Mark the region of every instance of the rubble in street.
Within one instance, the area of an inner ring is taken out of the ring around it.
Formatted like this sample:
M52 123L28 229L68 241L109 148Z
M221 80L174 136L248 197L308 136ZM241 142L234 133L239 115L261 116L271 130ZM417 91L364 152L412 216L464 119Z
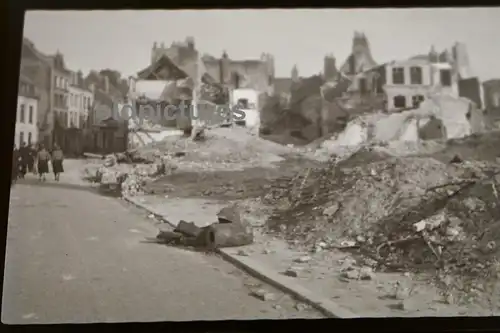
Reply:
M87 168L85 178L93 182L99 183L105 188L110 187L124 195L132 196L143 194L151 188L159 187L154 184L158 178L181 172L194 173L215 171L242 171L249 168L258 167L275 167L275 163L284 159L281 155L291 153L294 149L260 139L244 128L206 128L202 127L191 136L175 136L167 137L162 140L127 152L109 155L101 158L101 165L97 170L94 165ZM162 184L160 192L166 193L170 190L168 185ZM202 133L204 140L199 140Z
M162 231L157 235L157 239L162 242L167 244L181 246L187 246L212 251L218 248L243 246L252 244L254 239L252 229L242 221L238 208L234 205L223 208L218 215L218 221L204 227L198 227L192 222L188 222L181 220L173 231ZM238 255L247 256L248 254L240 251Z
M276 207L267 224L270 233L283 236L295 247L307 249L317 253L319 241L325 243L327 249L339 249L350 252L355 256L373 261L375 271L431 272L435 284L447 293L455 292L463 298L472 291L482 288L485 293L490 293L500 274L498 243L500 239L500 201L498 195L500 166L495 157L500 155L498 148L492 148L497 151L486 160L468 158L464 153L460 160L452 157L460 150L458 141L466 148L471 144L469 140L480 141L477 136L452 141L445 150L434 154L398 157L373 148L362 147L355 153L344 159L333 157L324 167L304 170L293 177L285 177L274 182L271 190L262 197L265 203ZM361 279L361 270L347 270L342 273L344 279ZM363 270L364 279L372 279L376 273L369 266ZM485 134L482 140L487 141L489 134ZM449 161L442 160L445 155Z
M347 251L357 258L357 263L346 263L338 279L344 281L375 281L379 272L402 272L406 274L426 274L443 291L443 298L464 301L471 292L491 293L490 289L498 273L497 245L500 240L497 224L500 220L498 189L500 166L497 159L500 154L497 143L498 133L477 134L445 142L437 141L409 142L405 141L379 141L359 142L335 153L329 152L329 161L311 161L311 150L281 146L249 134L245 128L204 129L204 140L195 140L191 137L171 137L139 149L131 155L123 154L105 159L95 173L101 184L119 184L123 195L153 194L172 197L220 196L229 201L253 198L274 209L266 224L249 228L233 204L213 217L214 223L201 229L188 222L181 222L175 231L161 231L157 239L164 243L206 250L247 245L256 242L255 227L262 233L289 241L291 248L305 250L310 253L294 259L294 264L308 264L315 255L335 251ZM304 270L293 264L281 273L290 277L300 277ZM401 301L400 309L414 308L411 302L400 290L395 300ZM238 256L247 256L252 253L242 249ZM130 163L131 157L148 163ZM272 255L273 249L265 249L260 252Z

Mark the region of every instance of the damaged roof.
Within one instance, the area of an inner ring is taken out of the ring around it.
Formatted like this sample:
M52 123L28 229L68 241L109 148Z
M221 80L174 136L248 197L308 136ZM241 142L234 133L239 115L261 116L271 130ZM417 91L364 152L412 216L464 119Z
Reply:
M183 59L178 59L178 57L175 49L169 47L165 52L155 63L140 71L137 75L138 79L145 80L153 80L158 79L158 75L162 68L168 68L173 71L166 75L170 77L160 77L159 79L170 80L175 80L184 79L188 77L195 79L197 76L198 63L200 65L200 69L203 74L201 78L204 84L215 84L216 80L209 75L202 60L198 61L197 56L189 56Z

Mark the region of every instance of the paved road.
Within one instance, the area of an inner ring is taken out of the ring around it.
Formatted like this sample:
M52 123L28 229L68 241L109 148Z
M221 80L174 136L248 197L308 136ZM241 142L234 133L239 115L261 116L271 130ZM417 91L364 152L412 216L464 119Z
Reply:
M262 318L321 317L317 313L307 310L296 310L296 303L290 298L275 291L278 301L261 301L249 295L249 290L259 283L217 257L145 242L145 237L155 237L157 229L152 221L147 219L145 213L117 199L101 196L84 187L49 183L17 184L11 192L11 206L7 242L2 321L9 324L24 323L64 323L183 320L250 319Z

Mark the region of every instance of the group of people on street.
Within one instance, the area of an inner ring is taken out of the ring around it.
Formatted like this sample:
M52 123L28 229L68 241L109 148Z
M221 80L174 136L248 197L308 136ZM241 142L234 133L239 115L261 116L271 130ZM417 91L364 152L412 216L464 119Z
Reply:
M59 181L60 174L64 172L63 165L63 161L64 157L61 148L56 144L51 152L48 151L43 144L33 145L27 145L23 141L19 149L15 145L14 148L13 155L12 176L11 180L13 185L18 179L23 179L27 173L38 174L39 181L46 181L46 174L49 173L49 163L52 163L52 170L55 180Z

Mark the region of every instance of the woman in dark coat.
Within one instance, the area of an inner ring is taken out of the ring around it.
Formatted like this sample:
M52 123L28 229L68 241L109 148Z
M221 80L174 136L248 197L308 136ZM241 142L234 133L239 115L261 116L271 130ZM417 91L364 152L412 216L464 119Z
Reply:
M40 181L44 181L46 180L45 175L49 172L48 163L50 159L50 155L48 151L45 148L43 144L40 144L40 146L39 151L38 151L36 160L37 162L37 169Z
M33 144L29 146L29 152L28 167L28 171L31 173L37 173L34 171L36 171L34 167L35 166L35 162L37 151L34 144Z
M19 149L19 176L20 178L24 178L27 172L28 167L30 158L30 149L26 144L25 142L21 142L21 146Z
M63 164L63 157L64 159L63 153L60 147L56 144L52 153L52 167L54 175L56 181L60 181L59 180L60 173L64 173Z

